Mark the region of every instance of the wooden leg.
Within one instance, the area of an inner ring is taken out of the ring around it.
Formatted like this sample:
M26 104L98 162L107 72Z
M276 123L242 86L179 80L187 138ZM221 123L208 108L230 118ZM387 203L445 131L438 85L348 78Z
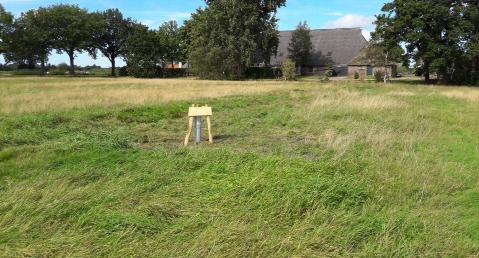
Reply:
M207 116L207 124L208 128L209 140L210 144L213 144L213 137L212 132L211 117L209 116Z
M193 119L195 118L191 117L189 118L188 129L187 134L185 138L184 145L185 146L187 146L190 138L193 126Z

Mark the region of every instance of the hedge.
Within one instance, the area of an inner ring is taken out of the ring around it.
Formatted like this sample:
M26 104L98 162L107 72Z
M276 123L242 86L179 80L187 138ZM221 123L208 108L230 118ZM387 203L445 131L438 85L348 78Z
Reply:
M138 78L172 78L185 77L189 75L188 69L183 68L175 69L171 68L151 67L122 67L119 72L120 76L132 76Z
M245 73L245 77L249 79L273 79L280 78L282 75L281 69L279 68L265 67L248 67Z

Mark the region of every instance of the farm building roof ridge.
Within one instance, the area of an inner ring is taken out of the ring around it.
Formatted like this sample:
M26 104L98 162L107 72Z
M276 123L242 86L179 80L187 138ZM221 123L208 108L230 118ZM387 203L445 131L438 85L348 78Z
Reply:
M368 42L362 34L362 28L339 28L335 29L311 29L311 39L314 47L314 51L312 59L313 65L317 66L332 65L347 65L357 56L360 50L367 46ZM272 57L271 63L274 65L280 65L288 56L288 49L291 39L293 31L279 31L279 42L277 55Z
M330 28L314 29L310 29L311 32L316 31L320 31L337 30L361 30L362 32L362 28L360 27L353 27L349 28ZM296 30L280 30L280 34L282 32L292 32Z

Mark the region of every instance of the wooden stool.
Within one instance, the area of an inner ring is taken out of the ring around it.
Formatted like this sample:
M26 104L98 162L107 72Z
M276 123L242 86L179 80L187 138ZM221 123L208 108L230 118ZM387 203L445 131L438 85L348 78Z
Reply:
M201 107L198 105L193 104L189 109L188 116L189 117L188 130L185 138L184 145L187 146L194 126L196 127L195 134L195 141L198 145L201 141L201 121L202 117L206 117L207 121L208 132L209 138L209 143L212 144L213 140L211 120L212 114L213 116L212 108L207 105Z

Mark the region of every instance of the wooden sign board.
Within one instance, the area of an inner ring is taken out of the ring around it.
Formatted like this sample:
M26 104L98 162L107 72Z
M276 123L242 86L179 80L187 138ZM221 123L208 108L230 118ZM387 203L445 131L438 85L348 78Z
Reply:
M206 107L190 107L189 109L188 116L190 117L207 116L212 116L213 114L212 107L208 107L204 106Z
M194 126L195 126L196 132L195 134L196 138L195 140L197 144L201 142L201 123L202 117L206 117L208 129L208 133L209 141L212 145L213 141L212 128L211 122L211 118L213 114L212 108L207 105L202 107L194 104L189 109L188 115L189 119L188 126L188 130L185 138L184 145L187 146Z

